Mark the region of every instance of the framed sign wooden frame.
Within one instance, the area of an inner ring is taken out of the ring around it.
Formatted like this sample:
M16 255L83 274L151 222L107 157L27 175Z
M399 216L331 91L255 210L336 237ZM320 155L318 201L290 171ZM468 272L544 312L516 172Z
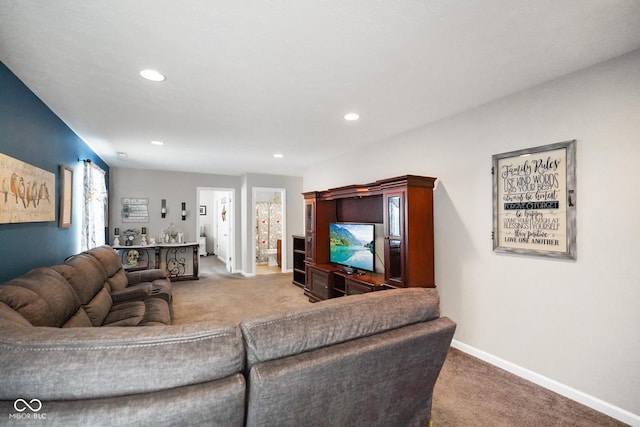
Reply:
M493 248L495 252L576 260L576 141L572 140L533 148L492 155L493 193Z
M59 227L66 228L71 227L72 223L72 212L73 190L73 169L65 165L60 165L60 177L61 175L60 187L61 191L60 202Z

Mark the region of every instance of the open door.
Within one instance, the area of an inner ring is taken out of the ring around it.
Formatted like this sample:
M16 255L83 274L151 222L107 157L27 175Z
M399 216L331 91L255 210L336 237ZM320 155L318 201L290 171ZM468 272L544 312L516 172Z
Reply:
M234 236L234 216L233 212L234 208L235 190L222 188L210 188L198 187L198 201L200 208L200 212L198 224L198 233L201 244L204 241L207 253L202 255L215 256L225 263L227 271L233 272Z
M255 224L253 237L254 270L256 274L268 274L286 271L286 190L282 188L263 188L253 187L253 208Z

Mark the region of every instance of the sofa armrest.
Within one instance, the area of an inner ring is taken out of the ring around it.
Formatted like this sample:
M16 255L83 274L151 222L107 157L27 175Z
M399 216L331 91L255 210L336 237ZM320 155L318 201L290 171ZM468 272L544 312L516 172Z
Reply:
M266 426L289 425L293 419L299 425L314 425L321 419L323 425L334 426L354 425L403 426L428 425L430 419L434 386L446 357L456 324L445 317L402 327L373 335L293 355L289 357L259 363L253 366L248 377L248 384L246 426Z
M144 282L151 282L155 280L163 279L167 279L168 275L167 270L157 269L149 269L147 270L142 270L130 272L126 273L128 281L128 285L133 285Z
M13 400L26 396L36 396L42 400L61 400L98 398L157 391L224 378L243 371L245 354L241 334L237 326L211 323L150 327L90 327L70 328L24 327L0 320L0 400Z
M111 292L111 296L114 304L129 301L143 301L151 295L152 289L151 283L146 285L137 285L125 288L120 290L116 290Z

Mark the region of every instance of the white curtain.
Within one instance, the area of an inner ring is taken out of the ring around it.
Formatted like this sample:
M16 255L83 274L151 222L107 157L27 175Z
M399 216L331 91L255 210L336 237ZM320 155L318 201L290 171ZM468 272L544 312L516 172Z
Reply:
M84 161L84 194L82 236L81 247L83 251L105 244L105 229L107 218L108 200L106 186L105 171L90 161Z

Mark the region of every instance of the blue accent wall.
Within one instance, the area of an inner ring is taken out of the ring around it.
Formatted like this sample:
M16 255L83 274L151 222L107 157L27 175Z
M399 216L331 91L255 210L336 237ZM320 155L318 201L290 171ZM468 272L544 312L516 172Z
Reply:
M59 165L64 164L74 169L75 188L82 177L82 159L89 159L107 171L107 184L109 166L0 61L0 152L14 158L55 174L56 178L55 202L56 206L56 220L52 222L43 222L8 224L0 224L0 283L25 273L34 267L60 264L67 256L80 252L81 219L75 206L71 228L62 228L58 227L59 212L60 178ZM82 200L77 191L73 194L73 204L77 206ZM4 201L3 196L0 200L0 210Z

